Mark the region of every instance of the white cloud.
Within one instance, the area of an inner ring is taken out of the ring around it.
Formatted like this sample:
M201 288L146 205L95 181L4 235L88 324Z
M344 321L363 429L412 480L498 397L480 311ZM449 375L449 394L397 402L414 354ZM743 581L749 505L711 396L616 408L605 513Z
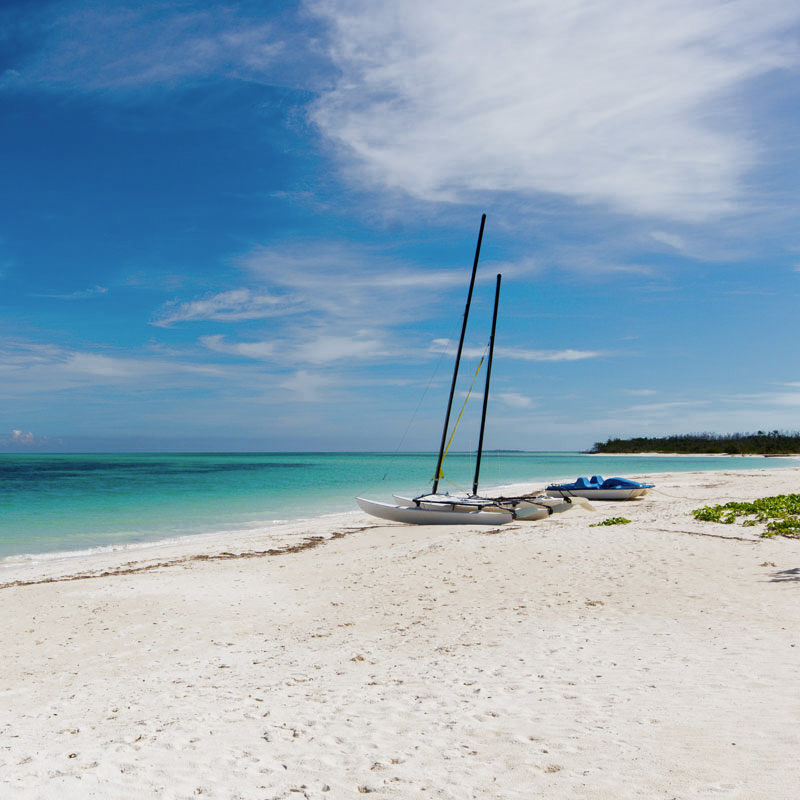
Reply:
M280 318L281 326L271 326L265 338L236 342L218 334L200 337L200 345L217 352L288 364L317 365L339 360L368 360L401 352L408 333L400 330L403 326L441 313L443 298L452 293L454 322L463 306L469 275L468 267L426 269L362 245L308 241L298 244L257 247L237 260L252 288L241 288L167 304L154 315L153 325L169 328L179 323L206 321L233 323ZM478 282L488 282L491 276L483 270ZM470 242L466 246L466 263L472 254Z
M201 344L211 350L222 353L241 356L258 360L268 360L275 354L275 343L271 341L229 342L224 336L218 335L202 336L199 340Z
M255 248L238 260L239 265L255 280L274 288L275 292L302 299L302 310L325 313L333 317L380 317L383 322L421 316L427 308L435 307L443 291L462 287L465 295L469 274L463 264L472 258L472 243L465 243L464 260L457 269L425 268L365 245L332 241L305 241L300 243ZM485 269L480 280L489 280Z
M376 358L387 354L379 338L368 331L360 331L351 336L336 335L328 333L315 336L306 342L296 343L291 352L300 363L319 365L341 360L360 360Z
M525 408L531 408L535 406L535 404L532 399L524 395L518 393L508 392L505 393L501 392L494 395L500 402L510 407L522 409Z
M106 378L132 378L141 374L141 365L134 360L115 358L93 353L77 352L65 353L57 368L66 374L82 375Z
M407 0L401 7L362 0L308 0L309 7L329 24L330 54L341 74L335 85L311 106L310 116L323 133L338 143L357 179L376 186L398 188L429 201L462 201L487 192L543 193L602 203L632 214L695 221L734 211L747 201L742 178L760 157L740 100L748 81L798 63L798 53L787 33L800 18L800 6L779 0L525 0Z
M783 393L774 395L765 399L769 402L781 406L800 406L800 392L795 393Z
M17 399L21 396L45 392L50 394L61 390L95 386L132 386L148 382L161 385L173 385L191 376L204 378L221 376L223 372L220 367L175 359L119 357L100 353L74 350L51 344L40 344L6 340L0 342L0 394Z
M31 445L35 444L36 440L32 432L23 433L22 429L14 429L9 437L0 438L0 445L8 446L9 445Z
M55 299L65 299L69 300L76 299L84 299L100 295L104 295L108 292L107 288L98 285L92 288L84 290L79 290L66 294L49 294L44 296Z
M456 268L424 268L368 246L331 241L305 242L254 248L236 260L249 286L170 303L158 310L150 324L162 327L205 321L235 323L262 320L255 335L240 338L207 333L198 339L199 344L213 352L265 361L290 368L314 367L335 362L361 362L390 357L406 359L420 348L419 320L439 316L444 303L452 303L452 320L455 325L465 299L474 242L465 242L464 262ZM484 269L477 282L487 283L494 278Z
M602 357L607 354L600 351L594 351L570 349L556 350L539 350L519 348L495 347L495 356L506 359L541 362L555 362L583 360ZM432 342L430 349L434 352L443 352L453 356L456 352L456 346L451 340L443 339L437 339ZM479 358L485 354L485 349L469 347L463 347L463 356L473 358Z
M509 348L499 347L494 351L498 355L505 358L541 362L551 362L574 361L598 358L606 354L597 351L570 349L556 350L531 350L520 348Z
M769 392L760 394L748 395L742 395L738 399L745 399L759 403L768 406L789 407L800 406L800 391L794 392ZM794 384L785 384L791 388L798 386L800 389L800 385Z
M86 91L135 89L158 86L171 86L210 77L264 79L266 72L284 52L284 43L278 39L274 26L265 21L238 16L234 8L218 5L200 9L167 3L146 3L106 2L98 4L57 4L54 9L57 15L47 21L47 37L43 39L41 50L6 77L7 84L31 83L53 87L66 86ZM48 17L45 9L40 16Z
M671 234L661 231L652 231L650 235L652 239L662 244L664 244L677 251L682 252L686 250L686 243L682 236Z
M282 331L281 338L265 341L234 342L221 335L204 336L199 339L200 343L209 349L217 352L259 360L276 362L286 365L323 365L342 360L357 361L379 358L389 352L382 343L381 332L362 330L349 335L331 332L331 326L321 327L312 332L302 326L293 326Z
M659 415L671 413L677 410L683 410L697 407L708 406L711 402L705 401L677 401L647 404L631 406L627 411L639 413Z
M160 327L169 327L178 322L205 320L214 320L231 322L272 317L291 313L299 308L298 303L290 298L283 297L265 292L255 292L248 289L241 288L216 294L208 294L200 298L181 303L167 303L150 323Z
M303 402L321 402L329 398L324 390L330 386L330 380L318 374L304 370L299 370L281 382L279 386L292 394L296 400Z

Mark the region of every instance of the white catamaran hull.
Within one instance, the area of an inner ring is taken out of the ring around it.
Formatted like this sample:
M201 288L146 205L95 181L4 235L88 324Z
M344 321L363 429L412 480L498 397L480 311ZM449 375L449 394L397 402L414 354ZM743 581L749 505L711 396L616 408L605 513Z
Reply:
M451 506L440 505L436 507L399 506L372 501L357 497L356 501L361 509L372 516L396 522L427 525L434 524L475 524L500 525L510 522L514 517L513 512L498 509L494 511L484 510L459 510L462 506L455 509Z
M510 511L516 519L533 521L546 518L554 513L561 513L574 507L573 501L568 499L560 501L543 495L538 495L529 499L523 498L490 498L444 495L437 494L411 498L393 494L394 499L400 506L407 507L419 506L424 509L445 509L458 511L467 510ZM580 504L591 508L589 504L584 501Z
M461 511L478 511L482 510L495 511L509 510L501 507L490 498L475 498L464 496L441 494L422 495L415 498L394 494L393 499L399 505L406 507L413 507L417 506L428 509L436 509L444 507Z

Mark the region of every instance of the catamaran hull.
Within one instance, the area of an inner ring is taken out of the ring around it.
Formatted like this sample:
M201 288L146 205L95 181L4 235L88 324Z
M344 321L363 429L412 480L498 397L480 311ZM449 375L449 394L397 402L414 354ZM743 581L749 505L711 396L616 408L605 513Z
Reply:
M394 494L393 499L399 505L405 507L419 507L431 510L435 510L444 508L448 510L471 512L485 510L495 512L509 510L501 507L494 503L490 499L461 497L444 494L430 495L413 498L405 496Z
M436 524L446 525L463 524L500 525L510 522L515 517L511 511L459 510L448 507L428 508L413 506L398 506L372 501L357 497L356 501L361 509L372 516L396 522L427 525Z
M482 510L493 510L510 511L516 519L532 521L546 518L555 513L560 513L575 507L570 499L560 503L551 498L539 496L535 499L528 500L493 498L461 498L450 495L435 495L412 498L399 495L393 495L394 500L402 507L413 507L418 506L424 509L439 509L443 507L457 511Z

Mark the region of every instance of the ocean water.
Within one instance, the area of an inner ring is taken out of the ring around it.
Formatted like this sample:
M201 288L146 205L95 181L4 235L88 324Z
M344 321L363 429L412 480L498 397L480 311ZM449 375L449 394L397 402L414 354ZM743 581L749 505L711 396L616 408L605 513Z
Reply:
M230 454L138 454L0 455L0 565L54 553L69 553L165 540L183 536L260 528L284 521L356 510L354 495L389 501L393 492L418 493L428 490L436 464L435 453L238 453ZM632 476L654 472L768 468L800 465L799 459L709 458L588 456L576 453L543 453L485 452L479 481L482 488L514 483L541 484L593 474ZM447 455L440 490L471 488L475 456L459 453Z

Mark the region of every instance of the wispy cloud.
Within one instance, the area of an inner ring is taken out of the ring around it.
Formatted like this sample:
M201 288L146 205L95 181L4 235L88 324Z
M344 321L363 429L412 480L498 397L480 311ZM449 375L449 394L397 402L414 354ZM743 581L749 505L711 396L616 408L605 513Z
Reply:
M631 406L627 411L651 415L671 414L676 411L681 410L706 406L710 405L710 401L704 400L698 400L696 401L689 400L685 401L675 401L637 405Z
M682 236L661 231L652 231L650 235L653 240L661 244L667 245L670 248L679 252L682 252L686 250L686 244Z
M500 392L496 394L496 399L502 403L512 408L519 409L525 409L532 408L536 405L532 399L519 393L507 392Z
M306 242L255 248L236 260L249 287L168 303L156 312L151 324L162 327L205 321L232 323L262 320L270 334L239 340L217 334L200 337L202 346L219 353L279 363L315 366L342 360L362 361L394 356L408 357L407 346L410 333L401 328L438 314L443 298L455 291L459 309L465 296L468 271L462 264L457 269L423 268L404 259L360 245L346 246L338 242ZM484 269L479 280L488 282L491 276ZM268 325L273 318L280 318L280 325Z
M43 295L41 296L57 299L64 299L68 300L83 299L105 295L108 291L108 289L99 285L88 289L80 290L65 294L58 294L54 293Z
M242 288L215 294L207 294L202 297L184 302L171 302L162 307L150 323L160 327L169 327L180 322L207 320L231 322L280 316L299 310L300 306L291 298L284 297L266 292Z
M293 297L302 297L305 309L341 317L379 313L385 320L388 314L394 319L423 316L425 309L436 305L441 293L456 288L466 291L467 271L464 265L471 257L471 243L467 246L465 259L457 269L426 268L386 251L353 242L325 241L305 241L256 247L236 260L251 280ZM489 281L489 273L482 269L481 280Z
M240 16L234 6L181 3L146 2L142 3L112 1L100 4L60 3L39 12L47 32L39 50L5 79L6 83L72 88L84 91L136 89L159 86L173 87L182 83L213 77L260 79L283 51L283 42L277 37L274 26L262 19Z
M319 402L329 399L325 394L330 385L330 379L317 373L299 370L280 382L279 387L286 390L301 402Z
M321 366L344 360L356 362L384 357L391 351L382 343L384 332L372 330L357 330L351 335L333 332L330 326L318 326L313 331L301 326L290 326L281 331L280 336L272 340L250 341L232 341L221 335L204 336L199 340L202 345L216 352L285 365ZM333 326L340 330L342 326Z
M608 354L600 351L594 351L573 349L553 350L542 350L518 348L496 347L494 355L507 359L540 362L552 362L575 361L598 358ZM431 351L444 353L455 355L456 351L455 345L450 340L442 339L436 339L431 344ZM465 347L462 352L465 357L478 358L485 354L481 348Z
M785 384L790 389L797 387L798 391L767 392L756 394L734 396L736 400L745 400L749 402L754 402L763 406L790 407L800 406L800 384Z
M50 393L78 387L120 385L132 386L144 382L166 385L185 381L187 375L196 378L219 378L224 370L217 366L170 358L120 357L97 352L75 350L57 345L5 340L0 343L0 393L15 396L33 394L44 391Z
M765 398L768 402L779 406L800 406L800 391L792 393L778 393Z
M402 10L364 0L309 0L308 6L329 24L330 53L341 74L334 87L318 98L309 113L321 132L338 143L354 178L366 184L400 189L428 201L466 200L487 192L542 193L606 204L634 215L696 221L738 210L747 203L743 177L760 159L753 128L738 100L752 80L778 69L797 66L799 53L789 33L800 18L800 7L777 0L678 0L568 0L564 2L501 0L488 4L474 0L407 0Z
M442 303L453 301L453 325L464 302L473 242L466 244L465 263L455 268L426 268L391 253L355 243L348 246L336 241L305 241L298 243L256 247L235 260L248 287L168 303L156 312L151 324L166 328L202 322L229 323L231 334L203 333L197 341L205 350L231 357L263 362L279 370L299 369L304 377L297 385L301 394L310 396L311 375L326 370L325 380L331 380L330 367L357 367L366 363L406 362L427 355L419 324L441 312ZM489 270L482 270L478 281L488 284L493 278ZM543 358L558 358L557 354L542 354ZM575 358L574 352L561 357ZM296 386L292 379L285 386Z
M168 328L179 323L211 320L230 323L276 317L312 315L316 326L326 319L349 320L356 325L369 321L383 326L410 319L418 319L435 310L442 293L454 289L465 289L467 273L463 266L458 269L424 269L403 259L356 244L305 241L286 245L258 246L235 260L245 275L245 286L219 293L209 293L187 300L176 300L166 304L155 313L150 324ZM485 271L480 280L489 280Z
M311 337L306 341L298 344L293 350L296 357L301 363L308 363L316 365L326 364L341 360L356 360L375 359L387 355L387 350L378 338L369 331L358 331L352 336L332 334L328 333Z
M270 360L276 351L275 342L270 341L231 342L221 335L200 336L199 342L210 350L230 355L234 355L257 360Z
M600 358L608 354L598 351L572 349L554 350L542 350L498 347L495 353L505 358L528 361L549 362L572 361Z

